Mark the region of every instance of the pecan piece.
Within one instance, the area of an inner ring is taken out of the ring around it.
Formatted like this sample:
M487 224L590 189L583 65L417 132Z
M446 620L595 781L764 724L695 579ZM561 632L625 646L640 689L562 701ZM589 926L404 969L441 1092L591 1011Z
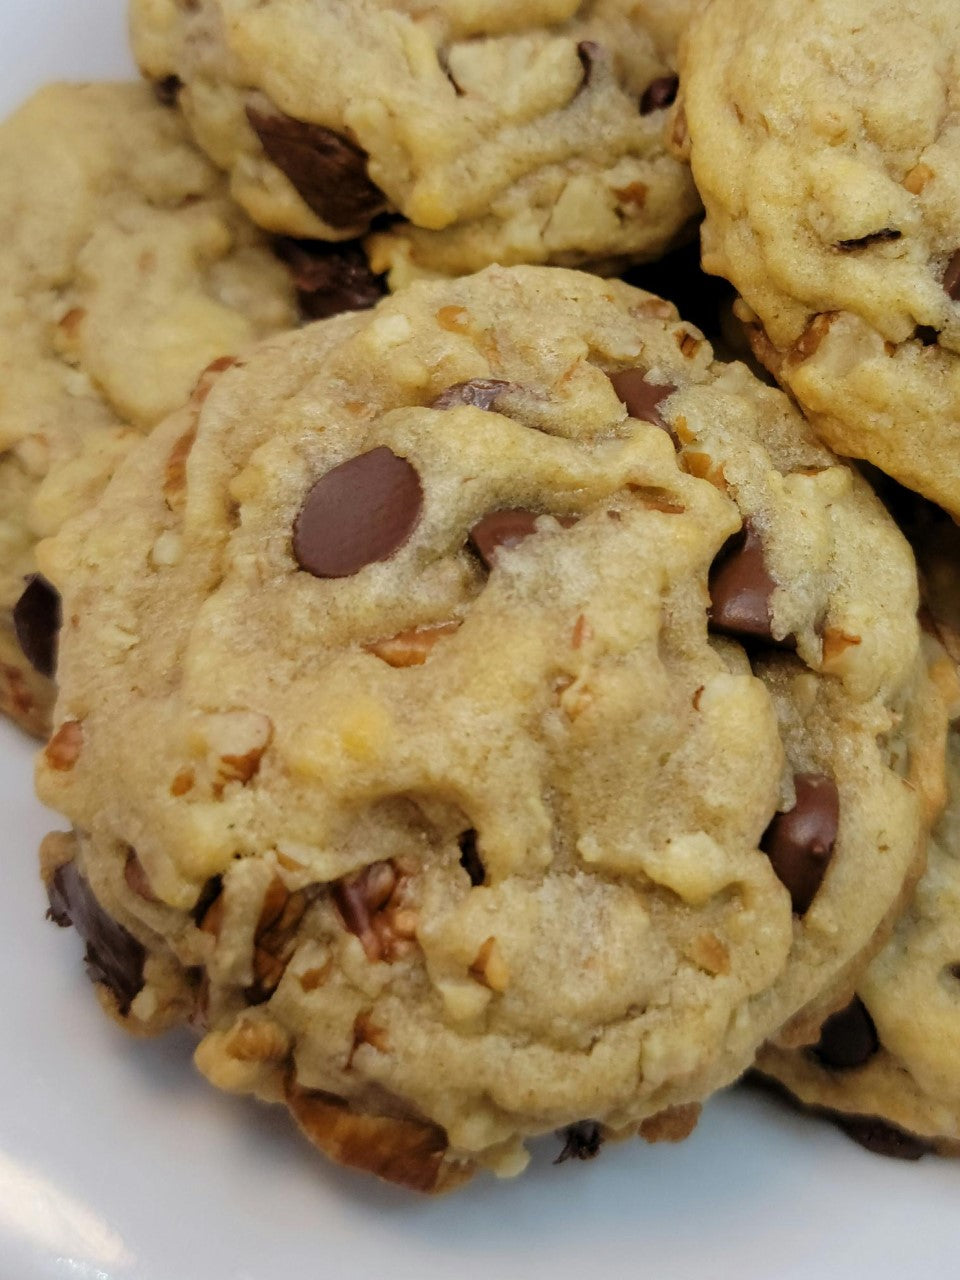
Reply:
M413 950L417 921L416 914L405 901L407 878L393 861L381 861L370 865L362 870L335 883L332 887L333 900L346 928L359 938L369 960L391 963Z
M451 1190L469 1179L474 1169L468 1164L447 1159L448 1141L444 1129L427 1121L353 1112L346 1100L327 1093L305 1090L288 1080L286 1091L287 1105L303 1133L315 1146L336 1163L367 1172L408 1189L429 1193Z

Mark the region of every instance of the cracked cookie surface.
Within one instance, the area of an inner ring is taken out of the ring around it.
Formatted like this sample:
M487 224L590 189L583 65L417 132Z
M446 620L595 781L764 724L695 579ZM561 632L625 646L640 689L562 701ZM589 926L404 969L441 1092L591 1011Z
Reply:
M934 633L943 646L935 660L935 670L954 721L948 744L948 797L946 809L930 840L926 869L888 944L870 965L858 986L856 1002L828 1024L817 1046L791 1053L769 1045L759 1055L757 1067L808 1106L827 1112L859 1142L879 1153L913 1160L931 1150L960 1155L960 801L960 677L960 532L949 518L920 508L921 519L911 526L924 581L924 600Z
M697 0L532 0L506 5L447 0L427 6L402 0L273 0L255 4L245 0L135 0L132 11L133 44L143 70L156 81L179 85L179 100L203 148L230 173L233 193L256 221L275 231L334 240L363 233L382 212L401 214L373 237L368 248L376 272L390 271L394 287L419 274L465 274L493 263L615 264L656 257L688 229L700 206L687 168L668 153L664 138L665 111L677 90L673 67L676 38Z
M258 230L230 203L224 180L192 144L176 113L160 105L146 86L135 84L57 85L44 89L0 126L0 275L4 281L0 312L0 707L33 733L44 733L53 699L50 652L29 663L22 646L50 649L57 621L55 599L29 601L16 613L26 580L35 573L34 544L90 503L134 440L183 402L206 365L261 336L297 322L294 285Z
M703 233L704 264L740 290L757 355L801 403L820 435L839 452L874 463L906 485L960 515L960 42L952 0L895 3L877 0L715 0L692 30L683 57L684 94L678 119L707 212Z
M205 1031L197 1063L218 1086L286 1101L312 1139L333 1157L427 1191L450 1185L478 1164L516 1172L526 1137L586 1120L593 1132L676 1137L690 1128L698 1101L748 1066L757 1047L857 965L914 867L943 749L944 718L920 655L915 566L907 544L862 479L817 443L785 396L735 364L714 363L708 343L665 302L622 284L559 269L526 267L414 285L365 314L338 318L263 342L127 459L97 507L40 547L43 572L66 593L57 730L39 765L40 795L72 820L76 833L45 848L44 871L61 919L79 915L93 975L132 1028L155 1029L193 1011ZM90 895L141 949L112 986Z

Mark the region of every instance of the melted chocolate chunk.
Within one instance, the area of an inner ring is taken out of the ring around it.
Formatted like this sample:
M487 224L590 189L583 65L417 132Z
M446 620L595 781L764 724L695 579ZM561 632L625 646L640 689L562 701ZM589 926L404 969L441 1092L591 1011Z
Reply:
M677 95L679 84L678 76L673 75L656 78L644 92L640 101L640 110L643 115L664 109L673 104Z
M276 253L290 269L297 289L301 310L308 319L316 320L347 312L372 308L386 291L383 279L371 271L364 253L358 242L331 244L318 241L303 241L282 237L275 242Z
M862 237L838 241L836 248L845 251L852 251L871 246L875 244L899 240L902 235L901 231L891 228L885 228Z
M432 403L430 407L439 410L444 410L463 405L469 405L487 411L495 410L499 398L504 391L511 388L511 383L495 379L475 379L468 381L454 384L444 390Z
M91 981L105 985L114 995L121 1016L126 1016L134 999L143 986L143 971L146 952L141 943L104 911L73 861L57 868L48 887L50 905L48 917L61 927L73 925L86 944L85 961Z
M879 1041L874 1023L866 1007L858 997L854 997L849 1005L826 1020L822 1026L820 1041L810 1050L824 1066L838 1070L850 1070L864 1065L879 1049Z
M794 912L802 916L812 903L832 858L839 825L839 793L834 779L822 774L802 773L794 776L796 803L793 809L776 815L762 838L760 847L768 856L775 872L790 893Z
M367 154L346 137L321 125L298 121L277 111L268 113L248 105L246 114L268 157L287 177L309 207L331 227L342 229L364 225L387 204L384 195L367 176Z
M179 94L183 86L182 82L177 75L172 74L153 82L153 87L155 95L160 104L167 107L176 107Z
M461 852L460 865L468 874L472 887L482 886L486 877L486 872L478 851L477 831L470 828L459 837L459 847Z
M62 620L61 611L61 600L58 592L46 578L36 573L27 579L27 586L14 607L13 617L16 636L22 650L30 663L38 673L49 678L56 672L59 635Z
M761 538L747 517L741 530L726 543L714 562L709 575L710 607L708 617L713 630L740 637L756 638L785 647L792 647L787 641L775 642L771 630L772 621L770 603L776 584L767 570Z
M960 301L960 248L954 252L947 265L943 279L943 287L949 298L954 301Z
M589 1160L594 1158L598 1155L604 1140L602 1129L598 1122L588 1120L575 1123L558 1132L557 1136L564 1140L564 1146L553 1163L559 1165L570 1159Z
M888 1122L873 1116L849 1116L836 1113L833 1117L838 1127L861 1146L875 1154L903 1160L915 1161L935 1150L934 1144L916 1135L911 1134Z
M513 549L536 531L536 522L540 514L522 509L508 509L493 512L485 516L470 529L469 544L488 569L492 568L500 551Z
M409 539L420 518L423 505L423 493L419 474L410 462L382 446L344 462L321 477L310 490L294 525L293 552L301 568L319 578L338 578L352 576L367 565L388 559Z
M673 384L658 384L649 382L642 370L632 369L608 375L615 391L631 418L648 422L660 428L669 434L675 446L679 446L679 440L661 415L660 404L678 389Z

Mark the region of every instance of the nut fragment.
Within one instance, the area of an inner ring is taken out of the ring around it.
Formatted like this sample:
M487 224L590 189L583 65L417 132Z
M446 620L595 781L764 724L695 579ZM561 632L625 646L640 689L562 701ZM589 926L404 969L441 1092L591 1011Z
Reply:
M231 1057L242 1062L276 1062L284 1060L289 1052L290 1043L289 1036L276 1022L262 1017L256 1018L242 1017L230 1030L224 1043L224 1049Z
M639 1127L640 1136L649 1143L670 1142L674 1143L685 1140L693 1131L698 1121L701 1110L700 1104L694 1103L670 1107L644 1120Z
M822 668L826 673L837 666L845 652L852 647L859 646L862 642L862 638L858 635L851 634L839 628L826 628L822 636Z
M255 933L253 963L254 982L245 992L248 1003L260 1004L270 997L278 985L296 949L298 928L309 905L317 890L306 889L291 893L278 876L274 878L266 893Z
M353 1112L347 1101L327 1093L304 1090L289 1080L286 1091L287 1104L296 1121L309 1140L331 1159L342 1165L372 1173L380 1178L412 1190L434 1193L450 1190L468 1180L473 1171L471 1165L446 1159L448 1140L443 1129L426 1121Z
M172 512L178 510L183 504L186 487L186 471L188 459L197 435L197 427L194 423L176 442L167 459L163 488L163 495L167 505Z
M53 735L45 748L44 757L48 767L60 772L71 771L79 757L84 739L82 721L65 721Z
M730 968L730 959L729 950L725 943L712 931L706 931L693 938L686 949L686 956L702 970L715 976L728 973Z
M414 950L417 917L408 900L408 877L396 861L380 861L332 885L332 897L346 928L358 937L369 960L392 963Z
M367 643L362 646L364 650L378 657L391 666L397 668L405 668L424 664L440 638L454 634L462 624L458 621L450 621L439 624L406 630L390 638Z
M510 976L508 967L495 937L491 936L482 944L469 970L470 974L479 982L494 992L503 993L509 985Z
M791 354L794 359L802 361L807 359L814 355L837 317L837 312L824 312L816 315L808 324L803 333L794 345Z

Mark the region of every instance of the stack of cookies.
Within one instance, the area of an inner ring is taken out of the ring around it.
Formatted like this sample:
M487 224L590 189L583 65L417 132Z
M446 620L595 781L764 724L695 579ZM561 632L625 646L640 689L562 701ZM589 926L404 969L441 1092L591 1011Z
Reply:
M422 1192L455 1188L479 1169L520 1173L531 1137L556 1130L558 1159L594 1157L608 1138L678 1141L692 1131L704 1099L753 1068L878 1151L909 1157L960 1148L960 734L960 389L960 39L949 0L571 0L132 0L131 31L145 83L48 87L0 127L0 362L0 708L46 742L38 759L38 794L70 822L39 853L54 922L76 927L102 1007L136 1035L193 1025L198 1068L219 1088L282 1104L328 1157Z

